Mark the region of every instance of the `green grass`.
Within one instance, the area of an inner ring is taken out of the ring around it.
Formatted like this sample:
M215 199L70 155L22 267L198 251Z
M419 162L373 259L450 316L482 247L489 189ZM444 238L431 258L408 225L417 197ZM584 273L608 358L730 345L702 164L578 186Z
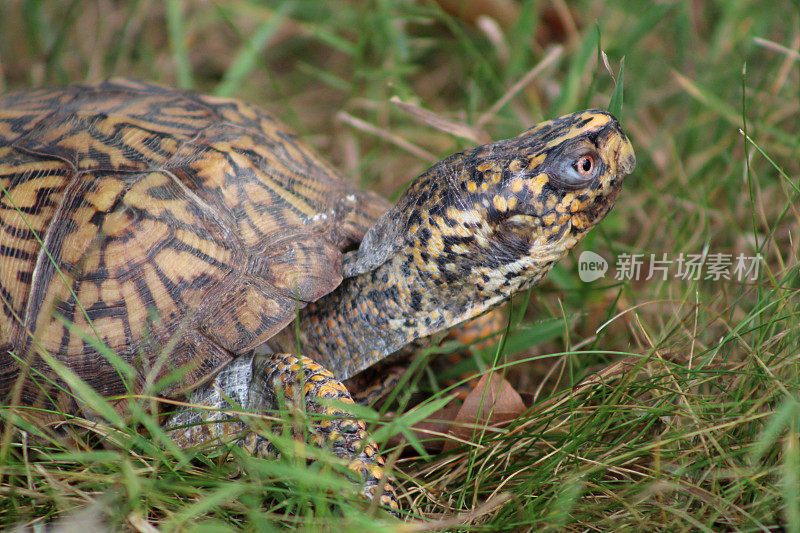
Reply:
M800 425L797 237L800 164L800 6L796 3L574 1L566 21L561 2L521 3L507 26L465 20L432 2L256 2L127 1L113 2L17 0L0 4L0 89L10 90L122 75L241 98L264 108L291 125L353 181L391 197L435 159L475 143L414 118L391 100L394 96L471 127L470 133L492 139L512 136L539 120L586 107L614 108L635 147L638 161L613 212L580 246L612 260L622 254L761 254L765 260L755 281L666 279L579 281L575 252L526 300L517 297L506 350L486 352L476 368L502 367L519 391L536 393L532 408L503 433L486 432L481 442L438 455L385 452L394 459L405 515L416 523L400 523L351 495L340 464L330 458L306 464L303 449L271 462L242 456L238 450L184 451L175 449L151 418L132 399L132 423L101 419L87 432L72 431L68 439L11 415L25 413L0 407L6 425L0 445L0 527L69 516L83 509L100 509L110 523L144 532L149 524L164 530L372 529L543 530L800 530ZM404 431L419 411L402 415L374 414L379 439ZM423 364L412 382L399 391L393 409L404 406L412 390L429 388L433 373ZM550 63L515 88L546 57ZM92 397L94 411L103 412L103 400ZM605 68L599 51L605 52L614 77Z

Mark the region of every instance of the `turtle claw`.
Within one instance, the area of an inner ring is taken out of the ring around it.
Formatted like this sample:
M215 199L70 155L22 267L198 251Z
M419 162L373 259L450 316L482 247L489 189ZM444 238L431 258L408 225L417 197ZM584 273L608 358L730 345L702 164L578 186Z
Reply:
M287 408L303 404L308 415L325 415L325 419L314 422L312 443L318 447L331 449L336 456L350 461L347 468L356 473L363 486L362 493L368 500L374 500L382 483L378 503L395 514L400 510L396 494L391 484L385 481L384 460L381 456L375 443L368 437L365 421L352 418L352 414L332 404L338 403L349 404L354 403L347 389L331 372L307 357L282 353L257 356L253 366L255 375L263 375L258 369L263 369L266 383L270 384L271 391L283 391Z

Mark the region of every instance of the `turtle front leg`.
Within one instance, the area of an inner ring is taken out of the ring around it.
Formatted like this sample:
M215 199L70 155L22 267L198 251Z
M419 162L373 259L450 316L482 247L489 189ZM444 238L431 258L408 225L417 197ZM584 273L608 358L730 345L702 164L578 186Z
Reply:
M336 407L331 402L354 403L344 385L329 371L308 358L282 353L238 357L222 370L212 382L191 392L188 399L192 403L213 408L209 410L187 408L170 415L165 425L172 439L181 447L193 447L209 442L238 438L237 444L259 457L274 457L278 452L267 439L256 432L242 419L231 419L231 414L223 412L238 407L250 412L262 412L280 408L278 397L282 395L287 409L298 408L300 401L309 415L324 415L324 419L313 421L310 428L312 445L332 450L335 455L349 461L348 467L355 472L363 483L362 493L369 499L379 498L382 505L394 511L400 509L392 486L384 481L383 459L379 454L376 446L367 435L365 422Z

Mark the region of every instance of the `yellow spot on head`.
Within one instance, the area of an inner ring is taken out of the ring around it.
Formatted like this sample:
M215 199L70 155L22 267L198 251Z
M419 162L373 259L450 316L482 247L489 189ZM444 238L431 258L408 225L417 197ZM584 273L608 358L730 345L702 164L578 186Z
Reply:
M501 196L495 196L493 199L493 204L495 208L499 211L504 212L507 208L507 204L506 199Z
M512 197L507 200L507 206L509 210L513 210L517 205L518 201L516 197Z
M511 184L511 188L512 192L516 194L520 193L523 187L523 181L520 179L514 179Z
M577 212L582 211L586 208L587 202L588 201L579 201L578 199L574 199L571 204L570 206L570 210L573 214Z
M521 170L522 170L523 166L522 160L516 159L509 164L509 170L513 172L517 172Z
M533 169L537 167L542 163L543 163L546 158L546 153L542 153L536 156L530 156L529 159L528 169Z
M548 148L555 146L567 140L600 128L609 122L612 119L607 115L587 111L580 114L575 120L579 122L589 119L587 123L579 128L575 127L565 131L562 135L553 138L547 145ZM563 118L569 117L571 115L565 115Z
M475 193L477 190L477 186L475 182L474 181L470 181L467 185L467 189L469 193Z
M499 172L494 172L491 177L492 182L496 184L500 182L501 180L502 174Z
M608 115L593 112L587 111L582 113L580 118L581 120L590 119L590 120L587 124L583 126L582 130L590 130L597 129L607 124L611 119Z
M541 173L536 176L527 182L527 186L530 191L534 196L538 197L542 192L544 185L549 182L549 176L545 173Z

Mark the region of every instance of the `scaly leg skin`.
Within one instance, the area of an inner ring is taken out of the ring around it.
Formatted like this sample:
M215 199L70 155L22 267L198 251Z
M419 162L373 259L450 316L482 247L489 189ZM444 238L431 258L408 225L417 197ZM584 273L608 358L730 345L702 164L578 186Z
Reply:
M311 445L332 450L335 455L349 461L348 467L356 473L363 483L362 494L372 501L378 495L381 505L396 513L399 507L392 485L383 481L383 489L379 490L384 471L382 467L384 462L375 445L368 437L365 423L328 402L354 403L348 391L330 372L307 357L299 357L284 353L238 357L222 370L212 382L191 392L188 399L190 403L211 407L211 410L185 409L170 416L165 425L172 439L181 447L192 447L215 441L228 442L238 436L237 444L258 457L275 457L277 451L267 439L255 432L242 420L234 419L223 411L239 406L249 412L262 412L279 408L277 391L281 391L287 408L295 407L303 400L306 413L313 415L325 415L324 419L314 421L311 429ZM326 400L326 406L318 400Z
M499 341L499 337L492 335L505 331L508 322L504 308L506 306L500 306L490 311L478 316L451 329L448 333L447 338L456 340L465 345L479 349L483 349L491 346L495 343Z

